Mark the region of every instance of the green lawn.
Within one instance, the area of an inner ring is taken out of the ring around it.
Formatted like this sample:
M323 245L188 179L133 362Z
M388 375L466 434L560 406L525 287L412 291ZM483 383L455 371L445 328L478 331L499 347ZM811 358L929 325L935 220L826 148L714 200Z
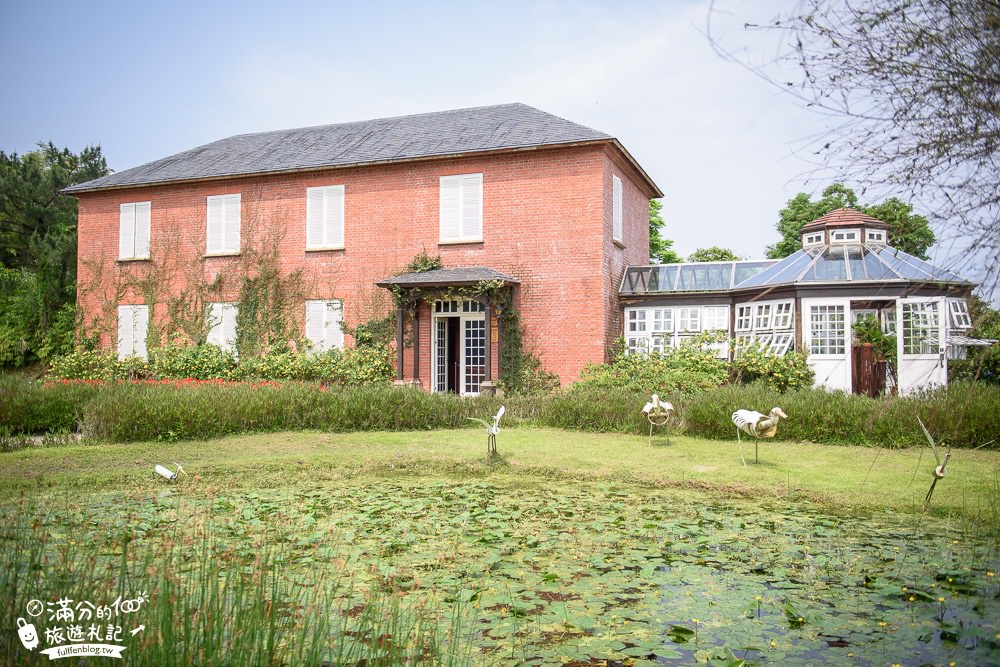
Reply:
M395 665L418 655L424 664L636 665L712 663L746 664L986 664L1000 659L999 452L956 451L926 513L921 511L934 464L928 447L893 451L761 441L759 465L754 463L754 442L744 442L745 467L735 442L636 437L539 429L505 429L499 436L500 459L486 460L485 434L469 430L406 433L281 433L192 442L42 447L0 454L0 591L0 625L13 628L31 599L114 600L116 595L147 596L147 607L123 622L146 629L123 641L131 664L256 664L268 656L278 663ZM0 661L42 665L7 633L0 633ZM152 475L154 463L181 462L190 475L172 485Z
M935 463L927 445L901 450L759 441L759 463L754 463L754 441L743 441L744 467L736 441L712 441L655 434L651 446L645 437L536 429L509 429L499 434L500 461L486 462L485 436L477 430L388 433L281 433L232 437L209 441L69 446L31 449L0 455L0 494L7 495L29 490L44 494L69 489L146 491L162 487L162 480L151 475L153 464L180 461L190 476L178 485L185 493L202 494L221 489L293 488L298 485L364 476L408 475L466 477L499 476L628 483L648 488L697 489L732 497L797 498L853 509L889 508L899 511L921 512ZM931 512L976 514L996 507L1000 498L1000 452L956 450L949 463L947 476L937 484L931 504Z

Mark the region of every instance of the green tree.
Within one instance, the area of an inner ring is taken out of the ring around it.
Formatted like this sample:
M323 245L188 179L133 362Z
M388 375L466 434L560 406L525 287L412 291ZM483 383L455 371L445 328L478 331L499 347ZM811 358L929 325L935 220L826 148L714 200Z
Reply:
M36 358L46 358L71 346L73 340L77 243L77 204L75 198L61 193L63 188L108 174L109 170L99 147L88 147L78 154L56 147L50 142L22 156L0 152L0 269L0 365L20 365Z
M873 205L858 205L858 199L853 190L840 183L835 183L824 190L820 199L814 202L807 193L800 193L788 201L784 209L780 211L776 227L782 238L779 242L766 248L767 258L779 259L790 255L801 248L800 232L803 226L838 208L851 207L889 224L888 241L890 245L922 259L928 259L927 250L936 240L927 218L913 212L913 206L894 197Z
M718 246L714 246L707 248L699 248L687 258L687 262L705 262L728 261L736 261L742 259L729 249Z
M672 248L674 241L662 237L662 230L665 223L662 217L662 202L658 200L650 200L649 205L649 254L651 263L679 263L685 261Z
M969 347L967 358L963 360L950 360L948 367L950 381L958 380L979 381L1000 385L1000 344L994 344L989 347ZM979 339L1000 340L1000 311L992 307L989 302L974 294L968 301L972 327L969 332L968 336Z

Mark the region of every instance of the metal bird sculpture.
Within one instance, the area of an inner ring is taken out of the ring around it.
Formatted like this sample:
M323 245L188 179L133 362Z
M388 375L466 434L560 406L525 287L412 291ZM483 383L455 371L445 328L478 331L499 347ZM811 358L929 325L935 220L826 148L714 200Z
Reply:
M925 497L925 501L924 510L928 507L936 485L939 480L944 478L946 474L946 467L951 456L951 447L948 448L943 460L933 438L924 424L918 415L917 420L934 454L937 466L934 470L932 483Z
M467 419L478 422L485 427L488 437L487 445L488 449L488 456L492 457L497 455L496 436L500 433L499 421L505 413L505 406L501 405L498 411L494 417L491 424L479 418L469 417Z
M777 424L781 418L787 419L787 415L778 407L774 407L768 415L749 410L737 410L732 415L732 420L737 429L737 433L741 459L746 467L746 462L743 456L740 432L744 432L757 438L770 438L774 436L777 430ZM759 462L758 451L758 443L755 442L755 462Z
M674 408L670 402L660 401L657 394L652 394L650 402L646 403L641 412L642 415L647 418L650 424L649 440L650 446L653 426L662 426L667 423L674 412ZM669 443L669 434L666 441Z

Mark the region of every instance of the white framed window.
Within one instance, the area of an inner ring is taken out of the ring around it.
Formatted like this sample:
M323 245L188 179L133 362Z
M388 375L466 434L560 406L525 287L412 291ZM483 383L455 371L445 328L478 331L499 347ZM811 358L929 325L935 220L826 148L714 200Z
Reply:
M736 331L750 331L752 328L752 317L753 307L750 305L741 305L737 307Z
M345 185L331 185L330 186L312 187L306 189L307 210L306 215L306 249L339 249L344 247L344 209Z
M793 329L793 301L775 302L772 325L775 330L788 329Z
M698 307L683 307L678 309L677 327L678 331L685 332L683 331L696 332L701 330L701 309Z
M672 333L668 333L666 334L653 334L651 338L651 342L649 346L650 352L655 352L661 354L663 354L673 347L674 341L674 337Z
M836 243L844 243L857 242L859 238L859 230L854 229L852 230L836 230L831 233L831 242Z
M729 327L729 310L728 306L708 306L703 309L703 327L705 331L720 330L728 331Z
M771 328L771 314L772 304L768 303L757 304L755 308L754 322L753 326L754 330L767 330Z
M124 359L131 356L136 356L146 359L147 355L146 339L148 330L149 310L147 305L119 305L118 310L118 339L117 350L119 359Z
M208 330L207 342L215 345L225 351L234 351L236 339L236 321L238 309L236 303L209 303L208 308Z
M151 202L121 203L120 211L119 259L150 259L150 246Z
M624 244L623 229L623 187L622 180L616 176L613 176L613 194L612 198L613 218L613 240Z
M770 344L770 351L777 356L782 356L788 352L793 340L793 333L775 333Z
M846 349L846 326L845 307L841 305L812 305L810 309L810 354L827 355L844 354Z
M956 329L967 329L971 327L971 318L966 300L958 299L948 299L948 303L950 323L951 328Z
M669 308L658 308L652 310L652 331L655 333L670 332L674 332L673 309Z
M313 346L313 350L321 352L336 348L342 349L344 345L342 327L342 302L338 300L307 300L305 325L306 337Z
M817 233L811 233L804 236L803 244L807 246L818 245L822 244L824 236L823 232L819 232Z
M211 196L207 197L207 254L211 255L240 253L241 195L237 194Z
M483 173L445 176L440 177L440 242L466 242L481 241L483 237Z
M897 332L896 321L896 309L894 306L880 310L882 330L884 334L895 336Z
M646 337L628 337L626 340L626 348L627 354L645 354L648 352L649 344L649 339Z
M885 232L882 230L866 230L866 238L867 242L874 243L879 243L884 244L886 241L885 236Z
M646 309L629 309L626 314L627 324L626 333L642 333L646 332Z

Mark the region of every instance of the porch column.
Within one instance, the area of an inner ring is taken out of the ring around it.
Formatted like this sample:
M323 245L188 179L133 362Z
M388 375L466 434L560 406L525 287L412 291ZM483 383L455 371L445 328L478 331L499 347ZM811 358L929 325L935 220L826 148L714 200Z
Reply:
M404 310L401 306L397 308L397 323L396 332L397 354L397 381L402 381L404 374L404 357L403 342L404 320Z
M413 351L413 380L419 385L419 306L417 302L410 307L412 307Z
M493 309L488 301L485 305L485 323L484 327L485 341L485 381L493 381L491 358L492 354L491 324L491 320Z

